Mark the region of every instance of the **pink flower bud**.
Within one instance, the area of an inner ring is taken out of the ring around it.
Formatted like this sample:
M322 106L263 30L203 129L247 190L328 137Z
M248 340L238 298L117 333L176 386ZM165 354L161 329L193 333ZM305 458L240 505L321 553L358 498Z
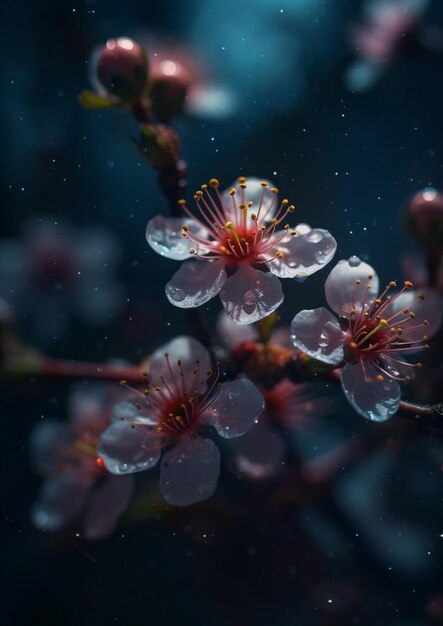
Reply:
M418 193L410 199L406 206L406 227L410 235L421 246L430 251L443 251L443 193L439 192L435 188L428 187Z
M147 58L143 49L139 44L128 38L109 39L100 53L97 64L97 75L100 82L107 92L127 102L133 102L138 100L146 89L148 74Z
M183 112L183 110L188 89L192 86L193 80L191 73L184 65L177 61L166 59L153 64L151 77L150 90L153 111L161 121L168 121L173 117Z

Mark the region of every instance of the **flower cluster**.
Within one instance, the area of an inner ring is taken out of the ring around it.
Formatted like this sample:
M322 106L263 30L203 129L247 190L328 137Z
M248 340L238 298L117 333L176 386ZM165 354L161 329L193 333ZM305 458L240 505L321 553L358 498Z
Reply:
M149 245L162 256L177 260L195 259L185 262L166 287L167 298L174 305L183 308L191 308L200 306L219 294L228 318L237 324L250 324L265 317L277 309L284 300L279 278L292 278L303 280L323 267L333 258L337 244L328 231L300 224L293 229L286 221L296 208L285 198L279 204L277 198L278 190L267 181L242 178L229 189L220 194L218 179L213 179L194 194L198 214L194 216L183 200L179 202L189 219L154 217L147 225L146 235Z
M291 334L294 345L313 358L335 366L344 364L341 376L341 383L346 396L354 408L363 416L374 421L385 421L397 411L400 400L400 389L398 381L410 380L414 368L421 367L420 363L410 364L404 356L428 348L428 337L438 329L441 319L441 296L429 288L416 293L411 282L407 281L394 296L390 291L398 285L392 280L379 296L379 279L373 268L354 256L347 261L341 260L330 273L325 284L325 293L328 304L338 314L339 320L325 308L301 311L294 317L291 327Z

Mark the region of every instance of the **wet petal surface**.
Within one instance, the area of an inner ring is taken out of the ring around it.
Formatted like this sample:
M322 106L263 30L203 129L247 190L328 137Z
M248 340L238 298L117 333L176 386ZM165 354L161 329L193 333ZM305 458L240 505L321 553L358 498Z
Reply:
M343 369L341 379L342 388L348 400L357 412L364 417L370 420L380 422L385 421L397 411L401 397L399 384L390 378L386 377L383 383L375 379L379 372L374 367L369 364L365 364L365 371L370 380L366 381L362 367L358 364L347 364Z
M291 338L295 346L313 358L317 359L329 364L338 364L344 359L343 344L347 335L341 330L340 325L336 317L329 312L326 308L323 307L312 310L303 310L294 317L291 324Z
M284 297L279 279L271 273L257 270L249 266L241 266L237 272L227 279L220 292L220 296L227 315L230 320L239 324L249 324L264 318L278 308L283 301Z

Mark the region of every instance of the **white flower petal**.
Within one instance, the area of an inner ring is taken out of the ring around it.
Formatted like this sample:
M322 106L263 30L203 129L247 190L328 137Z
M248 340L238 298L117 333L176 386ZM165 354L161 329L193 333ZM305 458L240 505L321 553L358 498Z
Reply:
M134 483L134 478L132 475L122 476L115 476L111 474L107 474L107 476L91 491L83 522L84 533L86 538L92 540L103 538L111 534L115 527L122 512L126 509L132 496Z
M248 211L248 218L253 213L257 215L261 204L260 212L258 216L260 222L265 221L271 221L276 211L278 204L278 195L270 190L275 186L269 180L252 177L246 177L246 188L244 191L245 204L249 202L254 202ZM222 194L223 201L229 212L232 220L235 224L239 216L239 211L234 209L233 200L229 193L231 189L236 189L235 200L237 208L241 202L244 194L237 179L232 186L225 190ZM260 182L267 182L268 186L264 188Z
M218 448L211 440L189 435L183 435L180 439L178 445L164 455L162 459L160 473L160 491L165 500L170 504L177 506L187 506L206 499L212 495L216 487L220 471L220 454Z
M200 306L207 302L219 293L226 279L225 265L223 261L188 261L183 263L179 271L175 273L171 280L166 286L166 295L169 301L174 305L181 308L192 308Z
M293 319L291 325L291 338L295 346L313 358L329 364L338 364L344 359L343 345L347 335L341 330L340 325L336 317L329 312L326 308L322 307L312 310L304 310L298 313Z
M182 225L186 223L192 233L200 237L207 237L207 230L201 226L196 221L186 217L178 218L165 217L161 215L157 215L148 222L146 229L146 238L148 243L155 252L170 259L177 260L184 260L190 258L189 249L196 247L182 236Z
M184 380L187 390L191 387L195 379L194 370L198 367L200 374L201 381L207 378L206 373L211 367L211 362L209 352L202 344L192 337L188 336L178 336L154 352L148 363L148 374L151 384L156 385L161 385L161 379L180 381L182 371L184 376ZM164 357L166 352L169 358ZM171 371L168 365L168 361L171 368Z
M116 421L104 432L100 438L98 446L98 454L103 460L107 469L112 473L118 475L131 473L146 470L156 465L159 459L161 447L159 438L153 433L144 433L140 432L141 426L134 428L126 421Z
M219 394L209 408L207 413L204 418L205 422L211 424L217 431L219 435L225 438L231 438L238 437L249 431L256 422L258 418L265 408L265 402L263 396L254 384L249 379L239 379L234 381L222 384Z
M355 306L356 310L361 309L361 304L364 298L364 305L367 306L371 305L378 295L379 289L379 282L378 277L374 269L369 264L362 262L358 257L354 256L347 260L342 260L333 268L325 282L325 291L326 299L330 307L337 313L342 316L348 314ZM360 280L362 284L356 285L356 280ZM371 286L366 295L368 285Z
M380 422L387 420L397 411L401 397L400 388L396 381L385 376L385 380L381 382L376 379L378 371L369 363L365 365L366 374L370 379L369 383L365 380L364 373L360 364L347 364L343 369L341 379L342 387L348 400L356 411L364 417L370 420Z
M59 530L73 521L79 516L85 504L89 488L90 487L76 481L70 475L63 475L48 479L43 484L36 503L31 510L31 517L32 521L36 527L42 530L53 531Z
M283 301L284 297L279 279L269 272L257 270L248 265L239 267L236 273L228 278L220 292L220 296L227 315L230 320L239 324L249 324L264 318L278 308Z
M254 479L264 479L276 474L281 469L284 455L284 446L282 438L278 432L271 427L266 419L261 419L248 433L232 442L232 446L235 454L235 462L239 471Z
M316 272L326 265L334 256L337 246L336 241L328 231L323 229L312 229L306 225L300 224L295 229L297 234L293 236L288 234L277 248L284 254L281 259L275 259L267 264L271 271L273 273L281 278L297 278L302 279Z

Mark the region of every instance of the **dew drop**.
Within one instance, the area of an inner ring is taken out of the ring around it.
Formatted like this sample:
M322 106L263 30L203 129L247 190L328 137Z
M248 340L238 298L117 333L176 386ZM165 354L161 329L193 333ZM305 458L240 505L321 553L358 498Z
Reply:
M349 258L348 262L351 267L358 267L361 263L361 262L360 258L354 255Z
M329 335L327 332L323 331L322 331L320 335L319 346L322 347L327 347L329 340Z

